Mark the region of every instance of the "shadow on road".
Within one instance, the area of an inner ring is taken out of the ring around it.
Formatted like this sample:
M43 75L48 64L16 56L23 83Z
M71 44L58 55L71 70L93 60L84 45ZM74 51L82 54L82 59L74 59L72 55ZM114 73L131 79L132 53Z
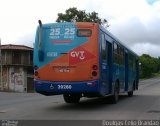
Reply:
M117 104L113 104L111 103L111 99L110 97L94 98L82 98L80 102L76 104L68 104L64 102L63 104L59 104L55 106L50 108L50 109L63 110L93 110L101 108L102 109L104 107L117 106L123 102L125 102L125 101L133 98L130 98L126 95L120 95L120 96L119 100ZM135 94L133 97L137 97Z

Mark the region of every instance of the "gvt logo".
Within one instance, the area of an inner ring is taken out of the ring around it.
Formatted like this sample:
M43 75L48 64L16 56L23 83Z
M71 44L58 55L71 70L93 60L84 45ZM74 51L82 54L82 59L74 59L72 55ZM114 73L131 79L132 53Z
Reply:
M74 58L79 58L80 60L84 60L85 58L85 54L84 56L85 52L86 51L71 51L70 56Z
M75 48L75 49L70 51L69 54L69 64L71 65L86 61L90 59L95 57L93 54L81 47L77 47L79 48Z

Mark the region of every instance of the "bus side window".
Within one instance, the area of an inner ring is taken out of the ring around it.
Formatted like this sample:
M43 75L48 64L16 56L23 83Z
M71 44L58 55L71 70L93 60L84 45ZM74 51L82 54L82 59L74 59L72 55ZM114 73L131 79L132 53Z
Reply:
M118 44L114 43L114 52L118 51L117 50L117 45Z
M107 60L107 50L105 38L104 34L103 33L101 37L103 38L101 38L102 44L101 43L102 47L102 58L103 62L105 60Z
M114 63L118 63L118 46L114 41Z
M136 61L136 60L132 54L129 54L129 67L131 70L135 70L135 67L136 63L135 65Z
M123 47L120 47L120 51L119 56L120 60L119 64L120 62L120 65L124 65L124 51Z
M114 63L121 65L125 66L124 65L124 48L123 47L119 45L114 42Z

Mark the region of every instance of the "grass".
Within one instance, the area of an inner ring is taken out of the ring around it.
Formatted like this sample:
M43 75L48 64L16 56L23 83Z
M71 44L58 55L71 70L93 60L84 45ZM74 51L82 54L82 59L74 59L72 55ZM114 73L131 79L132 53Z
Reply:
M158 73L153 73L153 76L156 77L160 77L160 72Z
M151 73L153 74L149 77L147 77L141 78L140 76L140 80L148 79L156 77L160 77L160 72L156 73Z

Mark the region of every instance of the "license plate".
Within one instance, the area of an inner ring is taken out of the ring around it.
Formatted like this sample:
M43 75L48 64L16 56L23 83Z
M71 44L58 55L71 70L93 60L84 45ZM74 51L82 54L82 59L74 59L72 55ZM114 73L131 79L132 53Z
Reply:
M58 89L64 89L68 90L72 89L72 85L58 85Z

